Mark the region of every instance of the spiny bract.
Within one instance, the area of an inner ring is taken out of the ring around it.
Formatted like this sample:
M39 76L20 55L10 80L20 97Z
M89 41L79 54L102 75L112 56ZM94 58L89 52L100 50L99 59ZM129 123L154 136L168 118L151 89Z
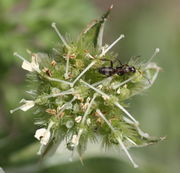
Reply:
M99 69L103 67L110 67L110 62L104 60L113 61L116 66L121 67L117 62L118 57L109 50L125 35L122 35L110 45L102 46L102 41L104 25L111 9L111 8L98 20L94 20L80 35L76 41L68 42L62 37L54 22L52 25L63 44L57 48L53 48L52 54L40 53L32 53L28 51L32 58L31 63L17 53L13 54L23 61L22 68L30 72L28 75L32 88L28 93L33 97L33 100L22 100L23 105L11 111L11 113L19 109L25 111L33 107L36 109L36 122L41 128L36 131L35 136L40 142L41 146L38 154L44 155L51 150L53 146L57 147L60 142L65 141L68 149L73 152L78 151L80 157L86 149L88 141L102 141L102 145L106 147L113 146L120 146L124 151L134 166L138 167L131 157L128 151L129 147L145 146L156 142L162 139L152 138L146 133L140 130L138 121L125 109L126 105L124 101L150 87L154 83L160 69L155 63L149 62L159 51L158 47L148 62L144 63L139 63L132 59L128 64L132 66L137 70L133 73L131 72L120 75L116 74L110 76L106 76L100 73Z

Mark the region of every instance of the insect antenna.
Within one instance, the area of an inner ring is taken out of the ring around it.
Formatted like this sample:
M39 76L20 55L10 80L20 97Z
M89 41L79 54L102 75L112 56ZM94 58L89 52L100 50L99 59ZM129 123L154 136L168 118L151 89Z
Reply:
M113 61L108 59L103 58L103 59L100 60L105 61L109 61L110 63L110 65L113 69Z
M119 58L115 58L114 62L118 62L120 65L121 67L123 64Z

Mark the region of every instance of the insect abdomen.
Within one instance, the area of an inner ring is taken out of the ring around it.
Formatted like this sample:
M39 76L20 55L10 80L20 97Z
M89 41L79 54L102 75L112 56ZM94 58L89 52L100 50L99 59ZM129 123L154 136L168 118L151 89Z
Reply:
M109 67L101 67L103 68L99 68L99 73L100 73L107 76L112 76L115 72L115 70L113 68Z

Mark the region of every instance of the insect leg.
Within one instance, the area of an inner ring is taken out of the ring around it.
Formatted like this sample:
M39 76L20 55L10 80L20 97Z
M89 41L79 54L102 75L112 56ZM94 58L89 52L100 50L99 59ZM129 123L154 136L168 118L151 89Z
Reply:
M108 59L103 58L103 59L100 60L105 61L109 61L110 63L110 67L113 68L113 61Z

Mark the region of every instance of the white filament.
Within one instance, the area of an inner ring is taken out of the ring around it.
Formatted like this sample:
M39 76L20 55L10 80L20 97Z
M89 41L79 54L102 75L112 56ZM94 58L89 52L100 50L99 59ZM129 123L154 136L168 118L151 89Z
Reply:
M86 82L82 80L79 81L83 83L84 83L84 84L95 91L100 94L105 98L110 99L110 96L109 96L103 92L101 90L94 87ZM139 122L135 120L131 114L121 105L117 102L113 103L119 108L129 117L134 121L137 126L139 123Z
M146 64L150 63L155 56L160 52L160 49L158 48L156 48L153 54L149 59Z
M79 75L73 82L71 85L73 87L76 82L80 79L82 75L88 71L96 62L97 61L92 61Z
M63 36L61 34L56 26L56 24L54 21L51 26L52 26L59 37L60 39L63 43L68 50L70 47L67 43Z
M116 138L118 141L121 147L124 151L133 165L136 169L138 166L134 161L128 151L121 139L119 136L118 138ZM110 128L115 135L116 133L116 132L112 125L111 124L102 113L98 108L96 111L107 124Z
M98 114L99 116L100 114L100 116L107 124L114 133L116 133L115 130L111 124L106 118L103 114L98 108L96 111Z
M64 75L65 79L68 79L68 75L69 63L69 53L66 57L66 65L65 74Z
M95 93L94 95L86 110L86 112L85 112L81 122L81 125L85 125L84 124L87 118L87 116L89 113L89 111L97 95ZM77 143L74 145L77 146L79 142L79 140L83 131L83 128L80 128L78 132L77 139Z
M10 110L10 112L11 114L20 109L20 110L25 111L26 111L32 108L33 106L34 108L35 102L32 100L24 100L24 99L20 102L23 103L21 102L25 103L19 107L15 108L16 109Z
M58 93L54 94L47 95L49 96L45 96L42 98L48 98L61 96L66 95L73 94L77 93L72 89Z
M102 52L99 57L101 58L102 57L112 48L115 44L123 38L125 37L123 33L122 35L121 35L109 46L103 51Z
M116 89L123 85L127 83L137 77L135 76L132 77L120 83L113 86L113 87L111 88Z
M107 82L108 82L109 84L112 79L111 75L110 77L107 77L107 78L97 82L93 83L92 86L94 86L94 87L99 85L99 84Z
M132 140L128 137L126 135L126 139L131 143L136 146L138 145Z
M95 91L99 94L103 96L105 98L109 99L110 97L106 94L100 90L89 84L81 79L80 82L81 82L87 86Z
M17 57L23 61L27 61L28 62L27 60L16 52L14 52L13 55Z
M126 114L137 126L139 123L136 119L135 121L135 119L124 107L117 102L113 103Z
M54 81L66 84L71 85L73 83L59 79L56 78L52 78L48 76L45 76L45 78L51 81Z

